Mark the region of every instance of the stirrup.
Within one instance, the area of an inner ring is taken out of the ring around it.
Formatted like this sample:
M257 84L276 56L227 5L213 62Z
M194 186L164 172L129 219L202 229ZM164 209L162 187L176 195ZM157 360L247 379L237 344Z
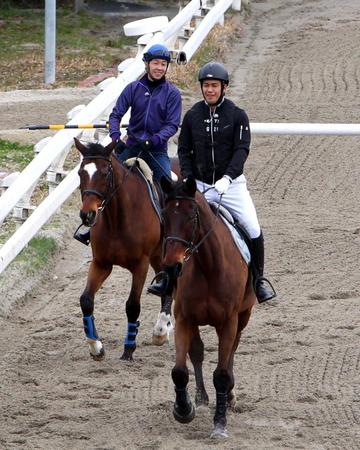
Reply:
M277 295L275 290L273 286L269 280L264 277L260 277L255 280L254 285L255 294L259 303L261 304L262 303L272 299L276 297ZM268 284L271 290L270 291L267 287L262 284L264 283Z
M83 233L82 233L79 231L83 224L80 224L74 233L73 237L78 241L87 246L89 245L90 241L90 231L88 230Z
M147 289L148 293L162 297L162 296L167 295L167 292L169 284L169 274L164 271L160 271L155 275ZM159 278L158 282L154 284L154 282Z

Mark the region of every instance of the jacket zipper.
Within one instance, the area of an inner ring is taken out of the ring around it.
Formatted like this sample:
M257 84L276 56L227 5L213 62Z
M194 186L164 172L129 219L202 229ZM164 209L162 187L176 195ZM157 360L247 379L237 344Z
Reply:
M213 120L213 116L216 110L216 106L213 112L211 110L209 106L210 114L210 123L211 143L211 152L213 168L212 180L212 184L215 184L215 162L214 143L214 139Z
M142 137L143 140L147 129L147 127L148 117L151 103L152 101L153 96L149 89L142 83L140 83L145 89L149 94L150 98L148 104L144 121L144 131ZM160 86L158 86L152 91L154 92L155 90L160 88Z

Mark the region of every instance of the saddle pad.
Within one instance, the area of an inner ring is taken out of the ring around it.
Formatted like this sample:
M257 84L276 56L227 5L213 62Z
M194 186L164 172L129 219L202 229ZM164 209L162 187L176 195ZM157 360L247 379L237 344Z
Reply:
M161 211L160 200L153 181L152 176L152 172L148 165L147 165L145 161L140 158L132 158L125 161L125 164L136 167L137 170L144 180L151 200L152 205L155 211L159 218L161 225L163 224L163 219Z
M214 212L219 208L219 215L223 221L230 231L234 241L246 263L248 266L251 260L251 255L248 246L245 241L235 226L234 220L230 212L226 208L219 204L214 202L210 202L210 206L211 206Z
M136 157L132 157L123 162L129 167L135 166L140 169L140 170L144 176L147 181L152 184L153 182L153 173L149 166L148 165L143 159Z
M239 250L247 265L249 265L251 258L249 249L245 241L241 236L234 226L221 214L220 215L220 216L223 221L230 231L232 235L234 241Z

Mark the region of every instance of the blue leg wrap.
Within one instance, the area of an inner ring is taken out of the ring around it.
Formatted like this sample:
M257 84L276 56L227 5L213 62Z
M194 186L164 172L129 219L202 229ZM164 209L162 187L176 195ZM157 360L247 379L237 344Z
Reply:
M128 327L127 334L125 338L125 345L135 345L136 343L136 337L138 333L138 327L140 326L140 322L138 320L136 323L132 323L128 322Z
M95 327L94 320L94 316L92 315L90 316L84 316L83 319L84 330L87 338L94 340L98 340L99 338Z

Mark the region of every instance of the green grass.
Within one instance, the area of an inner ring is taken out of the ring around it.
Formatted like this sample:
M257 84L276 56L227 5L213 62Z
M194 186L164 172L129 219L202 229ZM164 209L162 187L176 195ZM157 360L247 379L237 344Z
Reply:
M0 140L0 168L5 169L10 169L13 171L19 170L20 171L26 167L34 157L34 151L32 145L23 145L5 140Z
M136 38L125 36L122 31L122 24L117 20L84 12L75 14L72 9L57 8L56 15L56 83L53 87L62 86L75 86L77 82L105 69L115 69L118 64L129 55L129 45L136 49ZM0 90L42 88L44 80L44 58L45 32L44 9L24 9L0 6L0 71L2 75L0 79Z
M85 12L81 12L76 15L72 10L64 9L57 9L56 16L56 43L59 48L87 49L94 51L98 46L107 45L108 39L104 29L106 28L106 21L103 17L89 14ZM23 46L33 44L44 45L44 10L33 10L10 8L8 9L0 8L0 16L3 24L0 30L0 38L3 45L0 46L0 58L5 55L24 52ZM118 39L116 45L119 47L125 43L129 43L131 39L123 35L123 39Z
M33 273L46 267L48 263L49 259L53 257L57 251L58 247L56 242L53 238L45 237L35 237L29 242L28 246L24 248L16 258L14 262L20 262L24 264L24 267L28 274Z

